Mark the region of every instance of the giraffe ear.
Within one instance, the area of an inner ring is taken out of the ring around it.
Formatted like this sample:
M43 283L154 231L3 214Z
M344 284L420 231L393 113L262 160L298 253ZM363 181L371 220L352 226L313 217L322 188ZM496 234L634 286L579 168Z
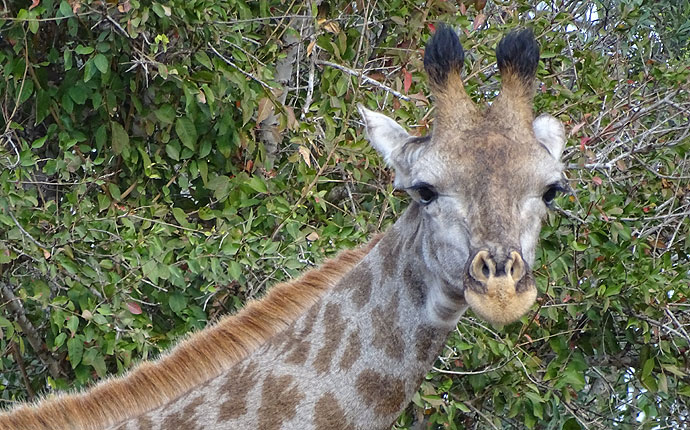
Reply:
M565 131L561 121L550 115L546 114L542 114L533 121L533 129L537 140L540 144L544 145L554 158L558 160L560 159L566 143L565 135Z
M398 168L398 159L402 148L410 136L399 124L387 116L370 110L359 104L358 109L365 124L367 137L371 144L384 159L387 165L394 168Z

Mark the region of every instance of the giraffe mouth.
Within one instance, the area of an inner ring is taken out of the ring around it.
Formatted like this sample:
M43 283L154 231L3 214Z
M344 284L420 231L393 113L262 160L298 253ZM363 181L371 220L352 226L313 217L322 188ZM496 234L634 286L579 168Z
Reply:
M537 291L532 271L517 251L512 251L504 263L497 265L489 251L479 251L468 263L464 277L464 293L466 301L475 314L493 324L504 325L515 321L524 315L534 303L537 295Z
M495 278L485 285L480 285L475 281L465 282L465 299L470 307L479 317L497 325L504 325L515 321L524 315L536 301L537 291L534 282L521 281L516 283L507 276Z

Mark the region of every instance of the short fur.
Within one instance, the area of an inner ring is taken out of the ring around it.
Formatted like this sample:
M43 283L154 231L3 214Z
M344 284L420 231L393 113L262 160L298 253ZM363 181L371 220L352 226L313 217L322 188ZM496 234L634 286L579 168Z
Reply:
M465 91L461 75L464 63L464 52L459 39L455 31L444 25L440 25L425 48L424 65L430 81L431 87L437 106L437 112L435 120L435 130L450 130L454 133L464 130L473 124L479 117L479 112Z
M427 73L432 84L440 86L445 85L449 75L454 73L460 76L464 62L464 52L457 35L451 28L441 25L436 31L426 46L424 57L424 66Z
M502 75L514 73L525 83L531 86L536 73L539 60L540 50L531 29L524 29L510 32L499 43L496 49L496 54L498 67Z
M508 135L512 139L519 139L524 129L529 129L533 120L532 101L534 93L534 82L539 59L539 47L530 28L511 32L500 41L496 49L497 61L502 80L502 88L499 96L492 105L488 112L488 116L491 121L504 124Z
M141 363L126 375L104 381L85 392L49 397L33 405L24 406L0 415L0 430L39 430L102 429L131 416L136 416L168 402L194 387L216 376L244 358L275 335L285 329L323 296L346 273L359 263L380 238L377 237L359 249L344 251L318 268L307 272L299 278L273 287L264 298L250 303L236 315L224 317L218 323L190 336L157 361Z

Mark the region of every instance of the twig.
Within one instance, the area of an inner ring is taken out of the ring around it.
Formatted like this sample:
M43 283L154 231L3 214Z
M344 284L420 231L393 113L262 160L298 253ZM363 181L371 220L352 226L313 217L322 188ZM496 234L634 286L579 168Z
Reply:
M12 163L8 166L9 169L13 169L19 165L21 161L21 156L16 146L12 140L10 136L10 132L6 132L3 136L0 136L0 138L4 138L11 146L14 150L17 157L16 161ZM9 155L8 157L7 156L8 160L10 159Z
M477 408L473 406L470 402L461 402L465 405L471 409L487 422L494 430L498 430L498 427L495 426L489 417L482 412Z
M116 21L106 12L102 15L114 26L128 39L132 39L130 35L123 28L120 24Z
M290 19L295 18L305 18L305 15L295 14L289 14L287 15L273 16L252 18L248 19L242 19L222 21L212 21L213 24L231 25L243 23L257 22L261 21L272 20L282 20L288 18Z
M16 225L25 236L29 239L37 246L40 248L48 250L50 247L43 244L39 242L24 229L15 217L12 212L8 210L8 213Z
M309 110L312 101L314 86L314 81L316 56L313 52L310 59L310 63L308 77L308 86L304 104L302 110L301 120L304 120Z
M361 72L356 71L341 65L327 61L321 60L317 60L316 64L330 67L335 68L342 71L354 76L361 78L365 82L375 86L386 91L403 100L408 101L411 99L409 97L393 89L388 86L373 79L365 75Z
M685 211L685 212L665 214L666 215L660 215L649 217L622 217L618 218L611 216L607 216L610 218L619 221L635 221L646 220L644 221L658 220L670 218L690 216L690 211Z
M265 88L270 90L274 90L274 88L264 82L260 79L245 71L239 67L234 63L230 60L225 57L217 51L213 45L210 42L206 44L217 56L227 64L234 68L247 77L259 83Z
M474 371L456 371L441 369L434 366L433 365L432 369L440 373L456 375L476 375L489 373L500 369L504 367L514 359L517 355L517 353L512 355L512 357L497 365L493 367L487 367L483 369Z
M96 11L90 11L83 13L75 14L67 16L54 17L42 18L26 18L6 17L2 17L2 20L6 21L23 22L44 22L59 21L71 18L78 17L82 17L90 15L97 13Z
M7 308L15 317L17 323L22 330L32 348L44 365L46 365L51 376L56 379L62 376L58 362L47 352L41 336L28 318L20 300L14 294L11 288L4 283L0 283L0 296Z
M202 233L202 231L197 229L190 228L175 224L169 223L155 219L147 218L137 215L131 213L127 213L122 215L118 216L118 218L132 218L140 220L158 224L163 225L177 229L198 233Z
M35 393L31 385L30 380L28 376L24 362L16 342L12 341L10 343L13 357L21 373L28 396L29 400L33 400L35 397Z
M320 167L319 170L310 184L305 188L297 202L293 206L293 208L299 207L308 195L312 188L316 185L333 155L338 146L337 143L334 143L331 149L328 153L326 159ZM291 217L292 216L288 216L275 228L271 236L271 240L274 240L278 233L284 226Z
M683 335L683 337L690 346L690 337L684 327L678 320L668 307L664 307L664 313L673 321Z

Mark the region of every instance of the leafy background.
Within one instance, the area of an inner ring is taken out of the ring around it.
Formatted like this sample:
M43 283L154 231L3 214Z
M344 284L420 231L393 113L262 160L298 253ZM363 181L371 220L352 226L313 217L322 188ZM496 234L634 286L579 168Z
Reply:
M347 1L205 0L3 1L0 24L0 403L6 407L50 390L84 386L110 373L123 372L138 360L152 358L184 334L238 308L276 282L292 277L343 247L355 246L388 226L405 209L406 197L391 188L391 174L363 138L355 103L385 111L419 135L428 133L434 118L422 62L423 45L439 22L456 27L466 49L467 89L477 102L490 102L500 85L492 49L506 32L523 24L533 28L542 48L535 111L553 113L567 125L569 141L565 157L574 194L558 199L559 208L546 219L536 268L541 298L523 320L498 331L468 313L461 321L414 400L399 419L396 428L463 429L535 428L539 429L690 428L689 240L690 188L688 101L690 5L687 1L624 0L527 2L430 0Z

